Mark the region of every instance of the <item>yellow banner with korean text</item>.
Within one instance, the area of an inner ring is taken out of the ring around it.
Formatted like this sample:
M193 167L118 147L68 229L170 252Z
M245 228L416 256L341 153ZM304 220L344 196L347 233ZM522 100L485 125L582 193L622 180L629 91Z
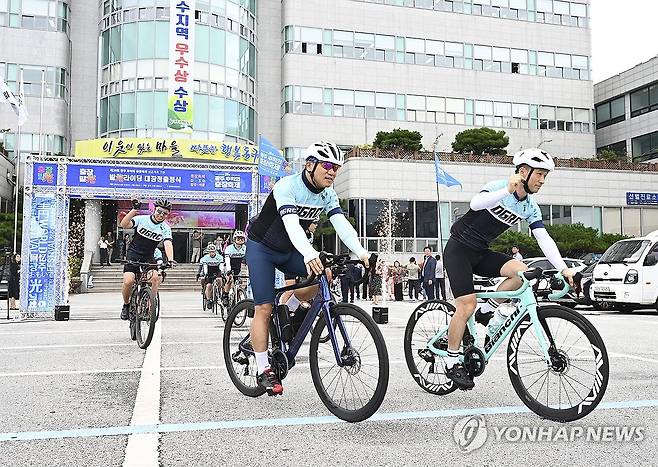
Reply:
M211 161L254 165L258 164L259 151L257 146L230 142L168 138L159 139L153 138L103 138L99 139L76 141L75 148L75 158L106 158L143 159L147 160L156 159L190 160Z

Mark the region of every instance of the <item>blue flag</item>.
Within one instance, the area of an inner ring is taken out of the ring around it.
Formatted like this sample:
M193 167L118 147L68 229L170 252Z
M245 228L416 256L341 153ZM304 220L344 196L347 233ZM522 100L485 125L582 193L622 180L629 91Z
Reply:
M442 184L448 187L454 186L458 186L462 187L462 184L456 179L447 173L441 166L436 150L434 153L435 169L436 183Z
M258 171L260 176L282 177L288 174L285 172L286 161L281 151L265 138L260 135L259 142L259 160Z

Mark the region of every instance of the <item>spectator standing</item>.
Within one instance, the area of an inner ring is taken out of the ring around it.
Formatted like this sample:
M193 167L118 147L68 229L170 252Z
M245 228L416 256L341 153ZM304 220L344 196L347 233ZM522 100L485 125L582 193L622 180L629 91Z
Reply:
M192 250L191 263L199 263L201 255L201 250L203 239L202 233L194 229L192 237Z
M116 243L113 236L112 232L108 232L106 238L106 239L108 246L108 265L111 265L111 261L117 260L114 256L115 249Z
M346 303L348 302L348 295L349 297L349 303L354 303L354 289L353 274L354 264L349 264L346 268L345 272L340 275L340 284L342 296L342 301Z
M436 298L439 299L447 300L445 288L445 276L443 263L441 259L441 255L437 254L435 257L436 261L435 284Z
M432 255L432 249L427 245L424 249L424 259L422 269L422 273L423 287L427 300L433 300L435 296L434 295L434 288L436 269L436 259Z
M394 297L395 301L403 301L403 286L404 270L401 266L399 261L395 261L392 268L393 284Z
M359 264L357 265L353 265L352 274L352 288L356 294L356 299L360 299L361 293L360 294L361 288L360 290L361 281L363 277L363 267Z
M378 305L381 299L384 269L384 264L383 260L379 259L371 266L370 291L370 295L372 299L372 304Z
M417 300L419 294L420 284L419 280L420 266L416 262L415 257L411 257L409 260L409 263L406 267L408 274L408 278L409 296L410 300Z
M21 257L19 254L14 254L10 257L9 266L8 289L8 293L10 304L10 309L17 309L16 304L16 300L20 298L20 279Z
M100 251L100 262L101 266L107 265L111 265L109 264L108 251L108 243L105 237L101 236L98 242L98 244Z
M515 244L513 247L512 245L512 257L515 259L519 261L521 261L523 260L523 256L520 254L519 249Z

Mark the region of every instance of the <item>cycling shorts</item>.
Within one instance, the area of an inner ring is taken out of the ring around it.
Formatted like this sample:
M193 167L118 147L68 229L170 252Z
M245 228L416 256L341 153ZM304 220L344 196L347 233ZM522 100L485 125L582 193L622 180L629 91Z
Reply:
M145 263L157 264L155 259L153 255L142 256L128 250L126 257L127 261L133 261ZM136 278L141 272L141 267L137 265L131 264L125 264L123 271L125 273L127 272L135 274Z
M268 247L261 243L248 239L246 257L249 270L249 277L254 299L255 306L268 303L273 304L275 297L275 288L274 284L275 274L275 268L286 274L297 276L305 277L307 274L306 266L302 255L296 250L285 253L277 251Z
M485 277L500 277L502 267L513 258L501 253L495 252L489 249L483 250L477 250L463 244L452 238L450 238L444 251L444 265L446 269L450 283L450 287L455 298L475 293L473 275L474 274Z

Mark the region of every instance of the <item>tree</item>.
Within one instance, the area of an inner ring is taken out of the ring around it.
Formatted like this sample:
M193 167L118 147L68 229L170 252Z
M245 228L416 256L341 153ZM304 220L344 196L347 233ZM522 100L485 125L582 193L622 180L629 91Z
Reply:
M320 251L325 250L332 252L334 243L331 239L333 239L336 233L334 228L324 212L323 212L320 217L314 236L314 240L313 244L316 249ZM343 211L347 214L348 212L348 205L347 200L339 200L339 203ZM346 216L349 222L354 226L356 226L356 221L354 218Z
M380 131L377 134L373 144L374 148L387 149L401 149L411 151L419 151L422 149L422 145L421 141L422 137L418 131L402 130L404 129L397 128L390 132Z
M11 213L0 213L0 248L10 251L13 249L14 227L14 215L12 211ZM17 252L21 252L21 237L23 216L19 210L18 224L17 245Z
M611 161L625 160L627 156L618 154L613 150L609 148L605 148L600 151L595 155L598 160Z
M627 237L617 234L600 234L598 230L579 224L554 225L545 227L555 241L563 257L579 258L588 253L602 253L614 243ZM525 234L508 230L501 235L491 244L491 248L495 251L509 254L512 246L517 245L524 257L544 256L534 238Z
M498 131L485 127L465 130L459 133L455 137L455 141L451 144L454 151L462 154L467 153L478 155L488 154L493 155L502 155L507 154L505 149L509 143L509 138L504 131Z

